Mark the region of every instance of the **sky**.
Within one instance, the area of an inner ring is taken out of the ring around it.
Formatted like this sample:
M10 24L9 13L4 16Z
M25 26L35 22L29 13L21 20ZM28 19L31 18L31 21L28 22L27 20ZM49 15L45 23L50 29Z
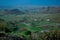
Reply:
M26 5L30 5L43 6L60 6L60 0L0 0L0 6L5 6L3 7L8 6L21 6L24 5L22 6Z

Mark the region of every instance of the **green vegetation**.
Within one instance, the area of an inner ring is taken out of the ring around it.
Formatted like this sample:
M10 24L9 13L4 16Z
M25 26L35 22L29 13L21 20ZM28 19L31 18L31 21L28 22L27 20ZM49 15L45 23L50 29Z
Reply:
M56 40L59 40L60 36L59 37L60 34L60 30L59 32L60 28L60 15L59 17L60 14L36 14L38 15L34 14L35 15L28 14L20 15L16 15L12 14L11 16L11 14L7 14L7 15L0 16L0 32L4 32L10 35L11 36L12 34L12 36L16 35L16 36L24 38L24 40L54 40L56 37Z

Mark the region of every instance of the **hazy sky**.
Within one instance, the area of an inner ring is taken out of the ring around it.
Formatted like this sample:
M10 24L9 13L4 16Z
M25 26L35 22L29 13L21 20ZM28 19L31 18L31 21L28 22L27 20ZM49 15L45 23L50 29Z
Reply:
M15 6L19 5L17 6L24 5L34 5L47 6L60 6L60 0L0 0L0 6Z

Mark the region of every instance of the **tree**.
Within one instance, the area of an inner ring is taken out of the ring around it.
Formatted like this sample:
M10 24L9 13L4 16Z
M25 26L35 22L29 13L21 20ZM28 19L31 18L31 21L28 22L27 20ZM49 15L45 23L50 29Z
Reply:
M7 32L11 32L11 28L10 30L6 22L0 22L0 31Z

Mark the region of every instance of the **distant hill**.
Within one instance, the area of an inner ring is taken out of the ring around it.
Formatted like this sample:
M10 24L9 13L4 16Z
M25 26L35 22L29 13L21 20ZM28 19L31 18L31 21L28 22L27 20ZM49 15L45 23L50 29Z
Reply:
M0 13L1 15L2 13L5 14L16 14L16 15L20 14L24 14L24 12L18 9L12 9L10 10L6 9L1 10L3 11L0 10L1 13Z
M24 14L24 12L18 9L13 9L9 11L11 12L9 13L14 14Z
M51 7L47 6L49 7L45 6L47 7L22 7L14 9L0 9L0 14L18 14L16 15L23 14L32 14L39 13L37 14L43 13L47 13L51 14L60 13L60 7Z
M26 9L25 11L29 13L47 13L51 14L60 13L60 7L40 7L36 8Z

